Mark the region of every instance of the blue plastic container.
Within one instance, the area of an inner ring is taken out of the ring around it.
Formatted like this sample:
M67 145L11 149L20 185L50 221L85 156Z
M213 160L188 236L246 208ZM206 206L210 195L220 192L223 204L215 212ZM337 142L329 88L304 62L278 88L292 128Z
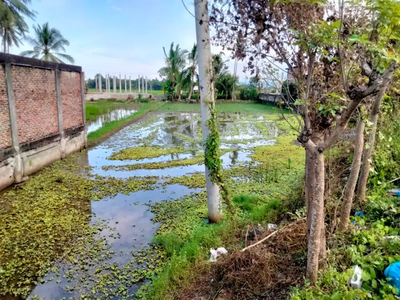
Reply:
M400 262L397 262L390 265L385 269L384 274L386 278L390 278L390 283L398 289L398 294L396 295L400 296Z

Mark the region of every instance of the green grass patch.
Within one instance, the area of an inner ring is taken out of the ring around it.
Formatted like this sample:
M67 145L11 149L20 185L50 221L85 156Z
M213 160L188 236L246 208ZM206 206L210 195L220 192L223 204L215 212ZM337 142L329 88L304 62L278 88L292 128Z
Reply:
M205 188L206 186L206 182L205 175L203 174L193 174L195 175L187 176L175 177L170 179L165 182L165 184L178 184L183 185L189 188Z
M139 109L141 105L139 105L136 103L132 103L131 101L123 100L100 100L102 101L92 102L86 102L85 105L86 120L89 121L93 121L97 120L98 116L106 114L114 110L119 109Z
M147 158L153 158L158 157L163 155L167 155L181 153L185 151L183 148L171 148L167 149L159 147L151 147L137 146L139 147L127 148L117 152L113 153L109 159L112 160L137 160Z
M113 132L114 132L123 127L123 126L132 122L139 118L151 110L158 107L157 106L161 104L159 102L149 103L142 105L139 110L135 113L125 118L118 120L105 123L105 125L97 130L88 134L88 143L91 145L95 144L101 140L104 137Z
M279 114L283 111L281 109L275 106L265 104L253 103L221 103L216 105L218 112L240 112L245 113L268 114ZM166 103L157 109L159 111L186 112L200 112L201 108L200 104L178 103ZM289 113L287 110L285 113Z
M157 95L164 95L164 91L162 90L148 90L148 94ZM100 91L97 89L93 88L89 88L88 91L90 93L97 93ZM132 90L132 93L138 93L138 90ZM114 93L114 91L115 90L111 89L110 93ZM117 89L116 93L119 93L120 91L121 90ZM123 94L125 91L124 87L122 90ZM103 92L106 92L104 89ZM143 92L140 93L143 94Z
M166 162L143 163L125 165L111 166L103 166L102 168L105 170L110 170L110 169L118 171L126 171L142 169L162 169L174 167L192 165L204 163L204 158L202 157L197 157L195 158L179 160L174 160Z

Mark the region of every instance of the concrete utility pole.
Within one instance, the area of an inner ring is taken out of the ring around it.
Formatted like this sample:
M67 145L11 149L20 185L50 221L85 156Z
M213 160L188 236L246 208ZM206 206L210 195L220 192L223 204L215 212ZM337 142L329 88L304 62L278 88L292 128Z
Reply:
M115 94L116 92L116 77L114 74L113 81L113 88Z
M237 64L237 59L235 59L234 66L234 76L235 80L233 85L232 96L232 101L234 102L236 99L235 90L236 84Z
M119 83L120 93L122 93L122 89L121 80L121 74L119 74Z
M95 78L94 82L95 80L95 88L97 92L98 88L98 77L96 74Z
M111 85L110 74L108 74L108 91L110 94L111 90Z
M129 76L129 88L130 86L129 90L131 94L132 92L132 83L131 76Z
M201 113L202 119L203 137L204 145L209 135L209 129L207 125L207 122L210 118L209 104L206 102L214 102L214 88L212 83L213 71L211 56L210 40L209 29L208 0L194 0L195 12L196 31L198 52L198 60L200 83ZM222 218L222 206L220 193L218 185L212 182L209 175L210 171L206 165L205 167L206 182L208 205L208 213L210 222L219 222Z
M125 74L125 93L127 93L127 79Z
M102 93L102 76L103 75L99 74L99 92Z
M140 76L138 76L138 93L140 94L141 89L140 86Z
M148 92L148 80L146 75L146 95Z
M145 89L144 84L145 86L144 77L142 77L142 78L142 92L145 93Z

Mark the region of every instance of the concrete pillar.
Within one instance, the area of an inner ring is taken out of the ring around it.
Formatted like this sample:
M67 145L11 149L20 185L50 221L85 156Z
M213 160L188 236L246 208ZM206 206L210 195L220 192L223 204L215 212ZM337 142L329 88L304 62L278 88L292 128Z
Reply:
M129 76L129 90L131 94L132 92L132 83L131 76Z
M122 93L122 89L121 80L121 74L119 74L119 83L120 93Z
M138 78L138 92L140 95L141 89L140 84L141 86L140 77L139 75Z
M97 74L94 79L96 80L94 80L95 82L95 89L97 92L98 88L98 81Z
M127 79L125 74L125 93L127 93Z
M146 95L148 92L148 80L146 75Z
M8 63L5 64L5 69L6 85L9 107L10 127L11 131L12 145L14 153L14 181L17 183L21 182L23 178L23 165L20 148L18 135L17 118L14 93L13 86L11 69L11 65Z
M57 103L57 108L58 122L59 132L61 140L60 143L60 151L61 157L63 160L66 156L66 145L65 134L63 128L63 122L62 101L61 95L60 78L60 73L59 69L56 69L55 72L56 95Z
M86 123L85 104L85 73L83 72L80 73L81 83L81 97L82 111L82 115L84 127L84 139L85 147L86 149L88 145L87 142L87 128Z
M142 92L145 93L144 82L144 77L142 77Z
M116 76L114 76L113 79L113 88L115 94L116 92Z
M102 93L102 76L103 75L99 74L99 92Z

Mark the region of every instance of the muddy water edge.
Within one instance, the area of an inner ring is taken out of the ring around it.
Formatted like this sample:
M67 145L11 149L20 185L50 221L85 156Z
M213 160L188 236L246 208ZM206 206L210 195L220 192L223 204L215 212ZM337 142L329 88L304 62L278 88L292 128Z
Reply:
M167 205L173 212L175 203L184 203L190 217L203 221L207 216L204 188L200 113L152 112L138 122L127 127L92 149L72 156L43 170L26 183L2 193L0 201L2 237L0 247L0 295L13 296L9 299L65 299L74 298L131 299L142 285L148 282L161 270L168 259L164 248L152 242L154 236L172 229L165 225L162 205ZM275 115L232 113L220 113L221 157L226 175L236 180L248 165L258 164L253 159L255 149L273 146L279 137L280 131L276 123L279 118ZM246 175L238 180L243 181Z

